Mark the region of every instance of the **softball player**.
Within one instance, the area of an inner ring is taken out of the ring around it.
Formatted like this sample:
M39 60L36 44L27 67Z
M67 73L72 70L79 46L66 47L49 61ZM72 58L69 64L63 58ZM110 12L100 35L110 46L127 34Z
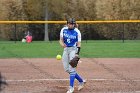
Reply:
M76 23L75 19L71 18L67 21L67 26L66 26L61 29L60 36L60 42L59 40L60 45L64 48L62 59L63 64L64 68L64 69L68 74L69 72L70 78L70 87L68 91L66 92L69 93L73 93L74 91L74 83L75 77L79 82L78 90L81 90L84 86L85 80L84 80L80 77L76 71L76 68L73 68L70 64L69 66L70 59L71 61L74 57L79 55L81 44L81 34L77 27L76 28Z

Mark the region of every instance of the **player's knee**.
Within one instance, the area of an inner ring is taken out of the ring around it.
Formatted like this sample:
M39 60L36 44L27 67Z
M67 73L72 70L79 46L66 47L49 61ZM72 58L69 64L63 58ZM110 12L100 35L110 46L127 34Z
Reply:
M69 74L76 74L76 71L70 71Z
M65 72L69 73L70 72L68 68L64 68Z

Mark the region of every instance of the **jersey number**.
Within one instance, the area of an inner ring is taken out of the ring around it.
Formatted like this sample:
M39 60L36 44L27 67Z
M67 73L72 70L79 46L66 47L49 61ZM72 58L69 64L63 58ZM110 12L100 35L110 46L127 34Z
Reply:
M67 39L67 43L70 43L70 39Z

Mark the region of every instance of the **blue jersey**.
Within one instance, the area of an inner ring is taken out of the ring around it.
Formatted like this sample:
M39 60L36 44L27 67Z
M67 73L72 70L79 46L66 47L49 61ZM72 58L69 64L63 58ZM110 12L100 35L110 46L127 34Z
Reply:
M81 35L80 31L76 28L71 30L69 29L67 28L69 27L64 27L61 29L60 36L61 38L62 36L64 43L65 43L67 47L71 47L76 46L76 44L77 42L81 42Z

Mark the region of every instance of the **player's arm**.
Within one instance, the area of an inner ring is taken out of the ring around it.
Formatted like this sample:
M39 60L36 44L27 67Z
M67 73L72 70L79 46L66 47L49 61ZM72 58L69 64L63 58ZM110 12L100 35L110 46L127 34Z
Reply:
M77 42L77 47L81 47L81 42Z
M60 40L59 41L60 45L64 48L67 46L64 44L63 37L60 36Z
M76 54L79 55L81 47L81 34L79 30L77 31L78 33L78 39L77 46L77 50Z
M65 48L66 46L63 40L63 27L60 33L60 38L59 42L62 47Z

